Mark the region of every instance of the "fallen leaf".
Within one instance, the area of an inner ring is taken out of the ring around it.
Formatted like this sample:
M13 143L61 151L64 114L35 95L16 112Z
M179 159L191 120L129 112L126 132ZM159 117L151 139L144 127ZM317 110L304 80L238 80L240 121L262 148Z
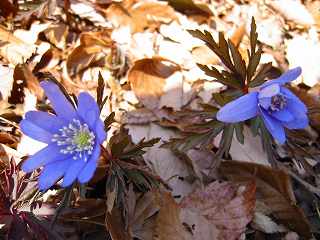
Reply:
M129 71L128 75L128 79L134 92L136 96L147 108L152 109L158 109L161 97L164 93L164 88L166 83L166 79L176 72L179 68L178 66L167 60L159 57L153 58L147 58L136 61L133 66Z
M269 217L259 212L255 212L252 224L250 225L255 229L256 229L265 233L269 233L287 232L287 230L283 225L279 225L276 223Z
M163 141L168 141L170 138L178 136L176 132L172 130L163 128L155 124L151 123L152 124L146 124L141 126L137 125L127 125L126 128L129 129L129 133L132 137L132 139L135 143L139 142L143 137L145 140L149 140L153 138L161 136L161 141L152 147L148 148L147 152L144 154L144 158L148 166L162 179L167 182L169 186L173 189L173 196L183 197L191 191L194 187L188 182L182 179L190 175L188 170L188 166L182 161L173 154L169 149L162 148L158 147L163 144Z
M201 1L197 0L166 0L170 3L169 4L173 6L176 10L181 11L187 14L197 14L206 15L207 17L213 15L212 11L211 10L207 4Z
M106 12L107 19L111 21L115 27L125 26L129 26L132 33L138 32L142 32L146 28L153 29L160 25L160 23L169 23L177 18L175 13L172 7L170 7L167 3L163 2L149 1L138 1L137 3L125 5L125 3L114 3L109 6Z
M0 85L0 100L7 100L8 98L11 94L11 90L13 86L14 78L13 79L14 70L13 68L1 65L0 66L0 80L1 78Z
M269 5L274 9L280 13L286 19L294 22L301 25L309 26L315 24L314 20L312 16L305 6L302 4L300 0L273 0L268 2L268 6Z
M80 45L75 48L68 56L66 63L68 73L71 77L84 70L90 66L95 62L102 59L106 62L106 56L110 53L110 49L112 45L112 41L110 37L110 33L109 29L101 32L82 33L80 37Z
M21 64L27 61L32 55L35 52L36 48L34 45L29 44L25 42L21 39L13 35L12 33L1 27L0 28L0 55L2 56L8 61L14 65Z
M234 135L231 146L229 152L233 160L234 159L240 161L244 161L261 164L266 165L271 165L268 161L268 157L266 153L263 149L261 141L259 136L253 136L249 128L245 127L244 128L243 132L244 136L244 142L243 144L239 143L238 139L236 137L236 133L234 133ZM219 134L215 139L215 144L217 147L219 143L221 138L221 134Z
M200 240L208 239L234 240L239 239L240 235L245 232L247 224L252 220L255 206L255 194L256 187L254 182L250 182L239 184L228 182L220 182L216 181L202 189L198 189L184 198L180 204L183 222L192 228L193 239ZM210 234L210 232L204 231L205 226L201 224L206 224L209 230L211 226L215 230L211 232L212 235L204 237L205 235ZM197 221L199 219L202 221Z
M290 68L295 68L293 67L301 66L302 70L302 78L299 78L300 80L296 80L295 82L302 82L308 86L312 87L317 84L320 80L320 69L318 65L318 59L320 59L320 44L317 39L312 39L308 37L297 35L292 39L288 40L286 44L287 48L287 52L286 56L288 60ZM303 59L308 59L308 61L304 61Z
M309 223L301 209L296 204L296 203L289 176L282 170L273 169L273 168L259 164L246 162L232 161L222 161L220 168L220 172L230 180L238 182L241 181L245 181L254 180L256 183L257 201L263 202L270 210L275 218L290 229L292 229L307 239L310 239L311 235Z
M180 217L180 212L181 210L178 205L173 198L170 193L163 192L157 197L160 197L160 210L157 216L156 221L156 228L155 232L158 240L186 240L186 232L182 224Z
M82 18L83 18L87 19L96 24L102 27L111 27L110 23L94 8L94 5L89 2L87 2L71 1L70 8L74 13Z

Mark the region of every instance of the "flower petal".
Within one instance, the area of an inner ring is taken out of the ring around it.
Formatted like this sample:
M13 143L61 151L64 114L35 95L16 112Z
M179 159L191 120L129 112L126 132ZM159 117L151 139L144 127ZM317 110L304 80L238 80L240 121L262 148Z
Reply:
M79 94L78 99L78 108L77 110L79 115L88 125L91 129L94 129L94 125L100 114L98 105L97 104L93 97L89 94L85 92L83 92Z
M61 185L63 186L61 187L66 187L72 184L76 179L78 175L85 165L87 163L83 160L81 159L73 160L75 159L71 159L69 160L71 164L69 164L69 166L64 176L63 181Z
M76 112L73 106L72 105L66 98L57 85L52 82L48 81L42 81L40 84L41 86L44 90L46 95L50 101L52 105L52 106L55 111L57 115L65 120L70 121L73 119L77 118Z
M51 144L36 153L28 158L23 164L21 169L25 172L31 172L36 169L53 161L56 161L64 159L67 157L65 154L60 153L60 147L59 147L55 144Z
M273 137L275 139L281 144L283 144L286 140L285 132L283 127L280 122L275 119L268 114L264 109L260 108L261 109L262 117L264 121L266 127L270 133Z
M289 70L283 74L279 77L273 80L268 81L261 85L261 89L262 88L266 87L272 84L278 84L282 85L291 81L295 80L300 75L302 71L301 67L296 67L296 68Z
M97 138L98 142L99 143L101 144L106 139L107 135L104 129L104 125L102 121L99 119L98 119L95 124L95 134Z
M272 84L266 87L261 89L259 93L259 99L262 98L271 98L271 97L276 95L280 93L280 86L277 84Z
M49 132L38 126L26 119L23 119L20 123L19 125L22 132L26 135L38 141L40 141L48 144L51 143L52 138L52 134Z
M308 117L306 113L303 108L297 107L298 106L296 102L297 101L290 100L287 104L287 109L293 114L294 118L294 120L284 124L284 126L290 129L302 129L307 127L309 122Z
M300 109L302 111L307 112L307 108L305 104L293 93L291 91L284 87L281 87L281 92L285 95L288 100L294 101L295 107Z
M39 189L43 191L46 190L56 183L64 174L66 170L70 165L70 161L71 160L67 159L66 160L54 162L49 164L45 166L39 178L39 182L38 183L39 185Z
M283 122L289 122L295 119L294 118L294 117L292 113L286 109L284 109L280 111L274 111L271 113L272 117L273 117Z
M27 120L38 126L43 129L53 134L57 132L60 128L62 128L65 124L61 119L54 115L46 112L38 111L30 111L26 113L25 118Z
M92 177L96 169L98 160L100 156L100 148L99 144L97 144L89 160L84 168L83 168L78 176L78 179L80 183L85 183L89 181Z
M284 126L289 129L303 129L307 127L309 123L309 122L308 118L306 114L304 114L304 116L300 118L297 118L290 122L286 123L284 123Z
M268 110L271 105L271 98L269 97L265 97L267 98L259 98L259 102L260 106L261 106L265 109Z
M257 95L258 97L258 92L254 92L247 94L225 105L218 111L217 115L217 119L222 122L233 123L243 121L252 118L256 116L258 112L258 102Z

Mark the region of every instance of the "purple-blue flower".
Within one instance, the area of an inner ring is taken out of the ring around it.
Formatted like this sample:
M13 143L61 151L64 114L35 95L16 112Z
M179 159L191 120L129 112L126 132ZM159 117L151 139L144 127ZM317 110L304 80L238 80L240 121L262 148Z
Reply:
M257 116L261 116L264 122L266 127L273 137L282 145L286 140L284 127L291 129L300 129L305 128L308 124L307 109L303 102L289 90L283 86L284 84L294 80L301 74L301 68L297 67L288 71L280 76L280 77L262 84L259 90L247 94L227 104L220 109L217 114L217 119L220 121L230 123L234 123L246 120Z
M99 117L100 114L98 105L92 97L87 93L83 92L78 95L78 106L76 110L63 94L58 86L52 82L43 80L40 84L52 105L56 115L41 111L30 111L26 113L25 118L20 123L20 127L23 133L34 139L47 144L47 146L27 159L21 167L26 173L31 172L40 167L43 167L38 184L40 190L45 190L49 188L63 177L62 187L67 187L77 180L81 183L86 183L91 179L95 171L100 154L100 144L105 140L106 136L103 123Z

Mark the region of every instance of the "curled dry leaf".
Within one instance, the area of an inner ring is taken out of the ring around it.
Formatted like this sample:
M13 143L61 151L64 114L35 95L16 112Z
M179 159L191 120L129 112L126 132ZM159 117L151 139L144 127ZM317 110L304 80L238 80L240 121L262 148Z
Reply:
M254 163L233 161L225 161L221 163L220 170L222 175L235 182L252 180L256 181L257 201L262 201L264 205L267 206L276 220L297 232L298 234L307 239L310 239L311 235L309 223L301 209L297 206L289 176L282 170L277 170L270 167Z
M251 181L246 183L238 184L230 182L219 182L217 181L212 183L203 189L199 189L185 197L180 204L181 210L181 215L183 222L187 224L192 230L193 235L192 239L201 240L213 239L222 240L226 239L231 240L239 239L240 236L246 229L247 224L252 220L255 206L255 201L256 187L255 183ZM213 231L207 231L203 232L204 228L211 229L216 229ZM205 234L209 234L210 232L212 236L205 236Z
M21 39L13 35L12 33L1 27L0 28L0 55L6 59L6 60L14 65L20 64L26 62L26 60L30 58L35 51L36 49L35 45L29 44L24 41Z
M110 37L110 30L106 30L101 32L83 33L80 37L80 45L73 50L68 57L66 64L68 73L71 77L74 76L81 71L84 70L97 61L103 59L106 61L105 57L109 54L111 47L113 43Z
M173 9L168 4L164 2L148 1L138 1L134 4L118 3L112 3L106 11L107 19L111 21L114 26L118 27L129 26L132 33L138 32L142 32L146 28L152 29L158 27L162 23L168 23L176 19L177 19L176 14Z
M136 61L133 66L130 70L128 75L128 79L134 92L136 96L147 108L152 109L157 109L159 106L161 96L164 94L164 88L166 84L166 79L168 78L178 70L180 67L170 61L159 57L155 57L153 58L147 58Z

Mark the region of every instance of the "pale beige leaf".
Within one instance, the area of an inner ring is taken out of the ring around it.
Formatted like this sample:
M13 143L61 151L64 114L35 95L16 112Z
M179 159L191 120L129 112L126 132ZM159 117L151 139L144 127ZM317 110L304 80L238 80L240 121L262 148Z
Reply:
M303 82L305 84L310 87L314 86L320 82L320 70L319 66L320 52L320 44L317 38L311 40L311 37L300 36L296 36L292 39L288 40L286 45L287 47L287 54L286 56L289 62L290 68L293 68L299 66L302 68L302 77L295 81L295 83ZM309 61L305 61L306 58Z
M13 84L14 78L13 79L14 69L6 66L0 65L0 80L1 78L0 85L0 100L7 100L10 95Z
M169 149L162 148L158 147L165 141L167 141L171 138L180 136L175 131L168 129L163 128L155 124L151 123L143 126L135 125L128 125L125 127L129 129L129 134L131 135L134 142L139 142L143 137L147 140L161 136L161 142L152 147L148 148L147 152L145 153L144 158L151 169L164 180L166 181L173 190L173 195L185 196L187 194L192 191L193 187L190 183L179 178L180 177L184 178L188 176L189 174L187 165L173 154Z
M289 20L301 25L307 25L307 26L315 24L315 22L311 14L301 2L300 0L273 0L267 3L274 9L284 16L285 19Z
M247 224L252 220L255 206L255 191L256 187L254 182L251 182L239 184L228 182L220 182L216 181L207 186L203 189L198 189L184 198L180 204L183 214L183 220L188 226L192 227L193 239L201 240L206 239L213 239L222 240L226 239L230 240L239 238L240 236L246 229ZM203 230L211 228L209 227L212 226L212 231L204 232ZM210 233L210 237L205 235ZM197 222L193 220L197 218ZM208 226L204 226L205 223ZM214 232L213 229L217 229Z

